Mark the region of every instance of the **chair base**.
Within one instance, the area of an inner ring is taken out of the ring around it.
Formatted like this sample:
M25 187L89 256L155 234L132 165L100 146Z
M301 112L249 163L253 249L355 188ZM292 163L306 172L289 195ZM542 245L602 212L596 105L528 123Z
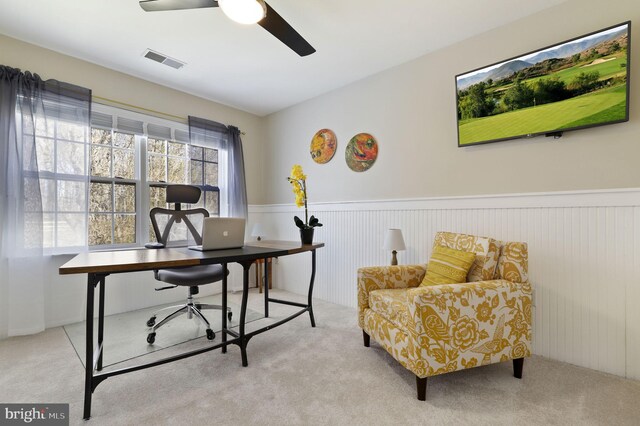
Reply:
M370 337L363 329L363 338L364 346L366 347L370 347Z
M151 329L147 337L147 341L150 345L154 343L157 330L164 325L185 313L189 319L194 318L198 319L206 328L206 335L209 340L213 340L215 337L215 333L211 330L210 325L206 318L201 311L205 309L220 310L224 309L221 305L217 305L200 303L194 303L193 300L192 294L190 293L186 304L180 305L176 305L160 309L153 314L146 323ZM156 322L157 315L161 312L167 310L174 310L173 312L157 323ZM227 316L230 322L232 318L232 310L227 306Z

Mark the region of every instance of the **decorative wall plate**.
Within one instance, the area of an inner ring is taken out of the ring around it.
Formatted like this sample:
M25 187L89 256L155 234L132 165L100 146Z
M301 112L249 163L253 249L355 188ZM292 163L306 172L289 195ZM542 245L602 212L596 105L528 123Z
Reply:
M316 163L323 164L329 162L333 157L337 148L337 139L335 133L329 129L321 129L315 133L312 139L310 147L310 153L312 158Z
M350 169L356 172L362 172L368 170L374 163L378 155L378 145L376 139L371 134L365 133L359 133L350 139L345 151L345 161Z

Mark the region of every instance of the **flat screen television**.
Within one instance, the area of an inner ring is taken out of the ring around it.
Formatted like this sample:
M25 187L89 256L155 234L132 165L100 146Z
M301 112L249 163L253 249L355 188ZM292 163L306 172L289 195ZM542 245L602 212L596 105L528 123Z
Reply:
M623 23L456 76L458 147L543 135L561 136L562 132L629 121L630 33L631 21Z

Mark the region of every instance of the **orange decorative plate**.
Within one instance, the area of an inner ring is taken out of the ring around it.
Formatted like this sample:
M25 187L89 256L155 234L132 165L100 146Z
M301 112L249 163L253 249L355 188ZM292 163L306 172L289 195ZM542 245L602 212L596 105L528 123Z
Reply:
M310 153L312 158L316 163L323 164L329 162L333 157L337 148L337 139L335 133L329 129L321 129L315 133L312 139L310 147Z
M367 170L372 167L378 156L378 145L376 139L371 135L367 133L359 133L350 139L345 151L345 160L350 169L356 172L362 172Z

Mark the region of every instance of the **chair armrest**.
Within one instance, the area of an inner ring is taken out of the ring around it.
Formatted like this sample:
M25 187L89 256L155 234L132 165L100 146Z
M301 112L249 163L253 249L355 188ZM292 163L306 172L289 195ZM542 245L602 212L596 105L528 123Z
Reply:
M387 289L417 287L422 281L426 272L426 265L401 265L397 266L362 267L358 269L358 292L359 324L362 329L364 322L364 311L369 308L369 292L378 289Z
M529 283L515 283L505 280L492 280L469 283L453 284L414 288L407 291L411 326L414 331L412 349L416 359L424 363L423 367L427 375L433 375L511 359L526 357L531 354L532 325L532 289Z
M147 243L145 244L145 248L150 249L161 249L165 248L165 245L161 243L157 242L155 243Z

